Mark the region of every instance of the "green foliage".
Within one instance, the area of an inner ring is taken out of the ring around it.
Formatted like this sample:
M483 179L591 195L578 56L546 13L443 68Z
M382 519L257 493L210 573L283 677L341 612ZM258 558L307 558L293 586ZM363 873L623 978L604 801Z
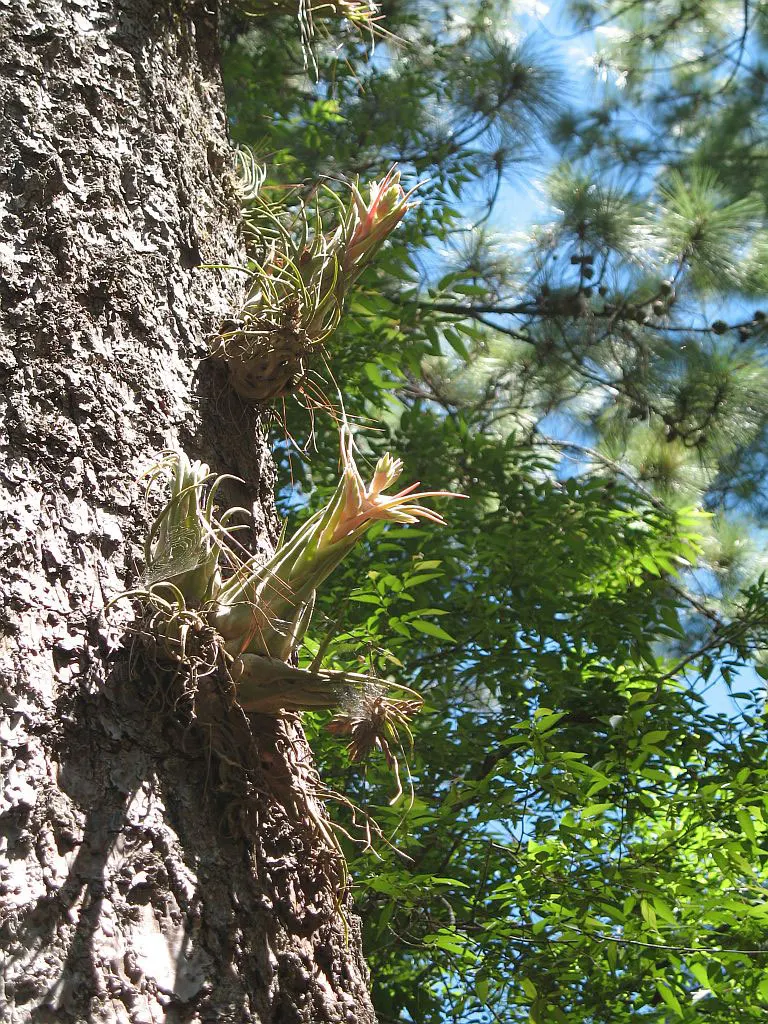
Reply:
M751 196L729 202L722 197L715 173L694 166L690 182L686 183L680 174L672 173L669 184L661 186L662 217L661 221L662 247L670 262L682 258L690 264L692 286L701 291L722 291L729 286L738 288L744 277L746 251L745 244L750 242L762 219L763 205L758 196Z
M555 237L559 245L573 245L593 251L631 256L642 244L641 232L647 221L643 204L620 187L594 180L593 176L562 163L550 176L548 191L550 199L559 216L559 222Z
M224 56L234 135L269 152L278 180L291 184L328 175L380 174L397 158L406 177L429 177L421 203L362 276L335 336L326 390L337 384L371 466L390 445L424 483L466 492L472 500L451 505L443 531L372 527L362 547L334 574L318 603L303 663L323 650L330 668L403 679L425 698L408 759L414 793L390 805L385 751L361 766L328 737L319 713L306 721L325 778L374 815L393 844L348 851L381 1021L659 1022L712 1020L724 1024L763 1019L768 1008L766 743L763 699L768 601L761 516L768 506L765 475L768 397L765 365L766 199L763 6L737 3L610 3L572 3L581 25L603 25L594 92L567 109L562 74L521 38L507 4L392 4L385 11L388 37L371 57L353 33L316 52L322 86L303 76L298 44L258 29L234 36ZM291 408L286 421L290 437L313 440L309 460L278 443L286 506L310 517L335 486L336 442L330 424ZM529 231L506 234L508 207L493 205L524 161L545 184L547 209Z

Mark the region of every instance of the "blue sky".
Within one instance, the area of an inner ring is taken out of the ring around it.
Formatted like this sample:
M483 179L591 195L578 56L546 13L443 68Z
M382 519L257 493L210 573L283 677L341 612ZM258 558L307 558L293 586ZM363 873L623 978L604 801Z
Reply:
M548 4L542 0L519 0L513 7L517 13L516 25L547 63L559 69L563 76L562 88L571 105L578 108L586 106L597 98L602 83L594 68L597 41L594 32L576 30L567 12L567 5L560 0ZM534 223L547 220L551 216L544 192L543 183L547 172L554 162L554 152L545 148L542 153L543 159L534 166L523 167L513 180L504 182L490 225L505 233L524 230Z

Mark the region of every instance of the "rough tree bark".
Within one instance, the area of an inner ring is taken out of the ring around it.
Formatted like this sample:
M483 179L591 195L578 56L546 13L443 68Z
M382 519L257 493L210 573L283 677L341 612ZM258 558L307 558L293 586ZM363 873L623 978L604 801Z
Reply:
M0 947L4 961L2 999L6 1021L236 1022L373 1021L358 930L350 916L334 852L304 812L314 769L297 721L246 718L219 684L201 696L163 687L129 652L128 608L105 616L105 603L135 581L139 546L149 518L136 477L160 450L176 446L245 482L229 499L254 507L253 544L267 551L275 536L272 463L259 417L232 394L219 368L206 358L206 336L235 300L236 275L198 268L203 264L241 261L237 199L217 65L215 0L0 0L0 87L4 116L0 162L0 393L4 424L0 441L0 691L3 700L0 814Z

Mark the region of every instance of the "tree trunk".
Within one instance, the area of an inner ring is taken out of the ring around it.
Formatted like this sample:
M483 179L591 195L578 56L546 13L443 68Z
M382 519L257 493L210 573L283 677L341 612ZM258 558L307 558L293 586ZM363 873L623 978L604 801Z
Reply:
M313 790L317 778L297 720L245 717L222 679L202 680L199 690L152 668L130 628L133 613L125 602L106 612L105 604L137 581L142 540L150 518L138 476L164 448L177 447L244 482L230 487L228 500L253 508L253 549L267 551L275 538L273 468L260 418L232 393L220 368L207 358L207 336L237 301L238 274L199 266L242 262L238 209L217 64L215 0L0 0L0 89L3 107L0 216L0 399L3 405L0 472L2 791L0 798L0 946L4 959L4 1021L239 1022L373 1021L358 929L348 910L342 870Z

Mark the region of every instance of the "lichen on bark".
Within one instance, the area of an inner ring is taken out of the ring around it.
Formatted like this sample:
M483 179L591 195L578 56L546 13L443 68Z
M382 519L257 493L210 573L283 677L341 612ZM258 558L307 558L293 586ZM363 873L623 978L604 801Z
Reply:
M0 180L0 522L0 664L2 779L0 798L0 951L5 961L0 993L4 1021L373 1021L356 922L345 923L333 851L293 805L315 778L310 754L296 719L248 718L225 696L215 708L242 757L233 765L216 755L191 707L169 705L166 692L128 660L121 621L104 618L105 603L133 582L149 516L136 479L153 454L177 446L244 481L230 486L230 501L253 510L252 549L268 554L276 538L271 458L260 416L230 391L224 369L207 358L207 338L226 311L241 301L235 276L199 266L242 261L238 204L217 65L215 3L177 0L0 0L0 95L5 115Z

